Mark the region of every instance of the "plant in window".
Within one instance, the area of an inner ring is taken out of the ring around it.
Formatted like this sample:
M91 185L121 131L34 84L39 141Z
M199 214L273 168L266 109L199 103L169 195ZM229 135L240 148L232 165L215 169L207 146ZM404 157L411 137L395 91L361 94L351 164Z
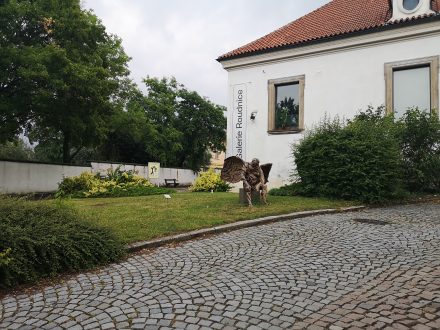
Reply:
M276 127L281 129L285 129L291 127L298 127L299 111L299 104L295 103L295 99L288 97L290 98L285 97L285 99L280 101L276 106Z

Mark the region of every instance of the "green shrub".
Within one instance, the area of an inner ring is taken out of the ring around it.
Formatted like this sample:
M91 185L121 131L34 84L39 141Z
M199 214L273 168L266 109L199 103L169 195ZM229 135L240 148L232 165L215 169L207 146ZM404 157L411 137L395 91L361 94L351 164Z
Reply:
M276 196L292 196L301 195L303 192L301 188L301 185L297 183L293 183L288 185L282 186L278 188L274 188L269 191L269 195Z
M440 192L440 122L437 112L431 114L427 112L421 111L416 108L408 110L399 122L400 128L400 133L399 138L403 161L404 180L407 190L414 192Z
M225 192L230 190L231 186L220 178L220 173L215 173L213 169L209 169L208 171L200 173L199 177L198 177L190 188L191 191L196 192L212 192L210 191L219 192Z
M80 194L89 190L95 185L99 182L99 177L96 176L89 172L82 172L79 176L73 177L65 177L59 185L57 193L57 197L62 197L76 195Z
M171 193L174 191L170 189L155 187L146 179L135 174L131 171L121 171L118 167L115 171L109 169L107 177L100 178L99 174L95 175L89 172L85 172L76 177L66 177L60 184L56 196L59 197L75 197L79 198L88 197L115 197L138 196L154 195L158 194Z
M109 168L107 172L106 180L110 181L114 181L118 183L118 184L123 183L128 183L130 182L143 180L145 185L150 185L151 187L151 183L146 179L136 175L134 171L130 170L126 171L122 171L121 169L121 165L115 169Z
M12 259L10 257L11 251L10 247L3 252L0 252L0 269L4 268L10 263Z
M382 115L383 107L375 111L370 107L366 112L356 116L354 120L345 122L336 119L332 121L326 120L302 140L299 145L293 147L297 174L300 180L301 191L307 195L318 195L337 198L360 200L364 202L375 203L402 196L403 192L401 162L399 146L396 136L396 127L392 117Z
M87 221L80 218L78 214L73 210L64 206L57 206L52 204L4 198L0 198L0 251L4 251L0 255L0 287L11 287L18 284L31 282L43 277L52 276L61 272L85 269L117 260L123 255L123 246L109 230L98 227Z

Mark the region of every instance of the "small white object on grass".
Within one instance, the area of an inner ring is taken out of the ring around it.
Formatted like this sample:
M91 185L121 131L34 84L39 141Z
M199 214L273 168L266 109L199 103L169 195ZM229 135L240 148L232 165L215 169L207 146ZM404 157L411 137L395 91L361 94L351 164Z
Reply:
M165 194L163 195L165 199L171 199L171 196L169 194Z

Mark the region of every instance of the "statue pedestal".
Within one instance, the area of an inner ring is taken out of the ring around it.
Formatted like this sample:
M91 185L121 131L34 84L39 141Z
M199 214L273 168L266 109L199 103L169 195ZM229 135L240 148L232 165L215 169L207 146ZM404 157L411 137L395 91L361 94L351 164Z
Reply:
M246 194L243 188L240 188L239 191L239 199L240 203L247 205L248 204ZM255 204L260 203L260 196L259 192L255 191L253 191L252 190L251 195L252 204Z

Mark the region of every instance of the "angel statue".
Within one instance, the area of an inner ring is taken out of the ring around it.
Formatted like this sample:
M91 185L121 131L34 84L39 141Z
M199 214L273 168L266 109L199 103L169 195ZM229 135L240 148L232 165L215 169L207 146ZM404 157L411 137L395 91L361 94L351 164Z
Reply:
M225 181L232 183L243 182L243 187L247 198L248 206L252 208L252 199L251 201L252 191L257 191L260 195L260 201L267 204L266 195L267 197L267 185L269 173L273 163L269 163L259 166L259 160L255 158L250 162L244 162L241 158L234 156L226 158L221 173L221 178Z

